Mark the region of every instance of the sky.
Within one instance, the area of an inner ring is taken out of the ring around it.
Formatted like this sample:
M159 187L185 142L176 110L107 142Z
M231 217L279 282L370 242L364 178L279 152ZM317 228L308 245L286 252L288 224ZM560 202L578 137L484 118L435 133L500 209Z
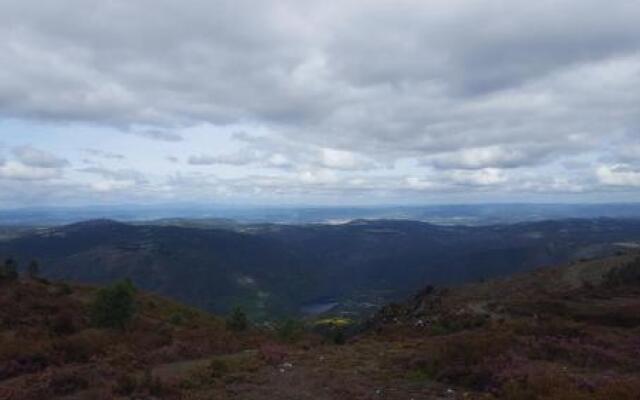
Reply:
M0 207L178 203L283 205L403 204L485 202L640 202L640 3L636 0L536 0L327 1L163 0L0 0Z

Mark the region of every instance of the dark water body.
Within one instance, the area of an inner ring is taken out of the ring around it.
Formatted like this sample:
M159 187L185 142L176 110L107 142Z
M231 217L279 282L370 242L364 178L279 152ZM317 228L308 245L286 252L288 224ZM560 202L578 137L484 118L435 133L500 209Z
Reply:
M307 315L316 315L324 313L330 311L339 305L339 303L334 301L329 302L323 302L313 303L307 304L301 307L301 312Z

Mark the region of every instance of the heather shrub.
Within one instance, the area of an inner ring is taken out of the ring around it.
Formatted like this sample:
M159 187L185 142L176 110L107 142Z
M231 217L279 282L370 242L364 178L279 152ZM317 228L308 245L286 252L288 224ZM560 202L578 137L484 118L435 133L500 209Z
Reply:
M605 277L605 284L611 287L615 287L629 284L640 283L640 258L636 258L635 260L626 265L622 267L611 270Z
M481 333L477 332L466 333L443 337L439 341L434 341L424 353L409 362L410 375L414 377L427 377L441 381L479 389L484 389L494 382L492 361L506 353L513 344L514 339L507 334L489 331Z
M170 392L169 388L162 383L159 378L153 376L150 370L147 369L137 387L136 392L146 394L154 397L161 396Z
M62 296L69 295L70 295L73 293L73 289L67 284L66 283L62 283L61 285L60 283L59 289L57 293Z
M146 330L130 332L127 336L127 341L136 348L145 351L150 351L165 346L170 345L172 341L172 337L166 328L158 327L153 328L151 327Z
M117 379L114 386L113 390L114 394L125 396L131 395L136 389L138 384L138 380L136 379L135 375L129 374L121 374Z
M37 372L45 369L50 364L50 360L46 357L44 353L33 353L17 357L7 362L0 362L0 380L2 380L25 374Z
M289 355L288 349L282 345L270 344L265 344L260 347L259 352L261 359L267 363L273 365L281 363L285 361Z
M75 334L55 339L51 344L51 350L63 363L85 362L89 361L93 356L105 354L106 348L110 346L112 338L97 330L85 330Z
M207 368L210 375L214 377L220 377L226 375L230 371L230 367L228 363L221 359L212 359Z
M637 400L640 392L640 382L631 380L615 379L604 383L593 382L587 383L578 381L559 370L549 370L542 372L535 372L523 378L510 380L503 385L499 398L506 400L535 400L542 399L565 400Z
M304 332L304 327L302 323L296 320L291 319L287 319L287 320L277 325L276 332L278 337L281 341L288 342L294 342L300 339Z
M50 334L56 336L60 336L67 335L75 333L78 329L77 325L74 320L74 316L69 313L63 311L48 320L48 327Z
M89 386L89 382L81 375L69 372L71 373L57 373L52 376L49 382L49 390L54 394L59 396L71 394L80 390L87 389Z
M206 366L201 366L193 368L185 378L180 382L180 386L184 389L194 389L210 385L213 381L220 380L227 382L233 381L246 374L254 372L264 365L263 361L253 353L247 353L239 355L217 357L212 359Z
M522 336L547 337L578 338L584 336L584 324L565 319L554 317L547 318L514 320L505 324L504 328L510 330L517 335Z
M185 320L185 318L182 313L173 313L169 318L169 323L176 326L180 326L184 324Z
M143 374L137 375L130 373L125 373L118 376L112 390L113 393L120 396L127 396L126 398L144 399L151 398L164 398L164 396L169 394L173 391L158 378L153 376L150 369L146 369Z

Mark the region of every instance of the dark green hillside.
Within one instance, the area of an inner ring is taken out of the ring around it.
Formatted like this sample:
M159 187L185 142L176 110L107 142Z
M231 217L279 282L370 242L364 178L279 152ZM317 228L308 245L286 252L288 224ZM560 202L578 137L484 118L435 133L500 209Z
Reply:
M334 299L340 303L379 303L402 297L427 284L454 284L481 280L546 265L610 254L616 251L616 242L640 241L640 220L597 219L593 220L566 220L477 227L441 226L411 221L356 221L341 225L232 225L229 229L148 225L132 225L105 220L91 221L46 230L0 243L0 256L18 258L23 268L33 257L41 261L43 274L48 277L90 283L103 283L129 277L140 287L211 311L227 312L236 305L243 305L254 318L297 313L302 305L312 303L317 299Z

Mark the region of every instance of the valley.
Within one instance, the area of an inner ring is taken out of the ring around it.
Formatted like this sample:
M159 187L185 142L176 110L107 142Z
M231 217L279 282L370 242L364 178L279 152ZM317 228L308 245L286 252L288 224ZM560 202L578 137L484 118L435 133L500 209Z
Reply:
M230 223L210 225L208 221L174 222L135 224L104 220L96 220L61 226L20 231L0 242L0 257L14 257L24 269L32 259L39 260L43 277L80 283L103 284L127 278L141 288L211 312L225 314L239 305L258 321L304 314L303 307L320 299L331 299L333 313L359 317L369 315L381 305L401 299L427 285L454 285L484 280L546 266L613 254L625 243L634 243L640 240L640 219L593 219L569 219L482 226L446 226L406 220L357 220L340 225L310 224L299 225Z

